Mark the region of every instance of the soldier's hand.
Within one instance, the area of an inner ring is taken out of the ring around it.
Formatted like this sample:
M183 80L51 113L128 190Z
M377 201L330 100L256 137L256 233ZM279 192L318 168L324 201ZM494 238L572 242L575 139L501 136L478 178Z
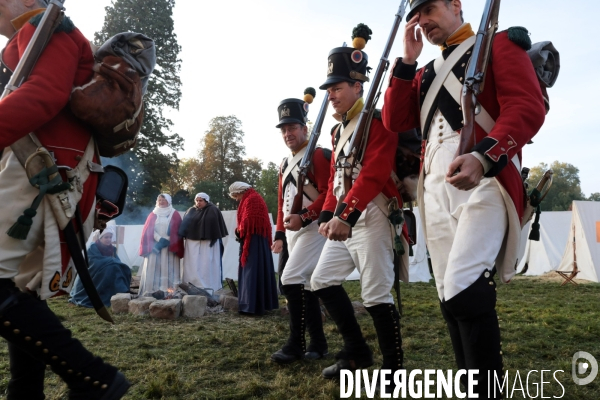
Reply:
M451 162L446 177L446 181L458 189L468 191L478 186L484 174L483 164L474 156L470 154L466 154L456 158L456 159ZM455 175L457 169L461 170Z
M283 241L280 239L274 241L271 247L272 252L276 254L278 254L282 251L283 247Z
M284 219L284 227L289 230L293 231L297 231L301 229L302 227L302 221L301 217L297 214L291 214Z
M328 239L336 241L343 241L347 240L351 230L351 227L338 219L340 218L335 217L327 223L328 235Z
M421 53L423 48L423 44L422 31L418 24L420 14L416 13L407 23L405 27L404 40L404 54L402 62L405 64L413 65Z
M328 232L327 223L323 222L319 225L318 233L319 231L319 234L327 238L328 236Z

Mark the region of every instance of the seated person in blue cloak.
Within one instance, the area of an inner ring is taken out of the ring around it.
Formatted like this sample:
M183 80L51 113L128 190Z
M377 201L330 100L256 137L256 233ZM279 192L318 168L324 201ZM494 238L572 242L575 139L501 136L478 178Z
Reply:
M110 300L112 296L118 293L129 293L132 275L131 270L128 266L122 263L116 253L116 247L111 244L116 236L111 225L101 232L97 231L93 234L97 236L97 240L91 244L88 250L89 268L89 272L94 284L103 303L107 307L111 307ZM69 302L79 306L94 308L78 275L70 294Z

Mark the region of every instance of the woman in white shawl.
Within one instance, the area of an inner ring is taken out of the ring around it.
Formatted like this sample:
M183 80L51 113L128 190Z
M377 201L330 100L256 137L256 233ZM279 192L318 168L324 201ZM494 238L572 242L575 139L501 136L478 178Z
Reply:
M158 196L155 209L149 215L143 228L139 254L145 258L140 274L141 278L140 283L139 294L152 293L159 290L165 291L170 288L175 288L181 281L180 258L183 258L184 247L182 238L178 236L178 230L181 223L181 216L171 205L171 196L163 193Z

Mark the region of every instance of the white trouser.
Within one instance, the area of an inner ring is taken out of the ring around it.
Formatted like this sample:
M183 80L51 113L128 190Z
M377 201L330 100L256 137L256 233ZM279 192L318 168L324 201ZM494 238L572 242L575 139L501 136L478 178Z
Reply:
M297 284L304 284L309 290L310 279L320 257L326 238L318 233L318 225L316 221L296 232L287 230L286 233L289 257L281 277L281 283L284 285Z
M453 159L459 143L459 135L454 132L430 139L428 143L424 163L425 176L423 197L427 245L430 255L439 298L447 301L474 283L485 269L491 270L502 246L508 227L507 210L497 180L493 178L484 178L476 188L469 191L460 191L445 181L449 165Z
M390 222L380 209L371 201L352 230L352 237L343 242L327 240L311 279L311 287L313 291L332 286L341 285L347 276L356 268L360 273L361 295L366 308L380 304L389 304L394 302L391 292L394 279L394 272L393 263L394 253Z

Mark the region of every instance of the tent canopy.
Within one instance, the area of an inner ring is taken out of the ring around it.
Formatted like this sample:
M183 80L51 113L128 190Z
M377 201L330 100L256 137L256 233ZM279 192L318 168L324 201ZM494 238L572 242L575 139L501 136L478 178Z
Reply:
M540 275L557 269L561 262L568 238L572 215L572 211L555 211L551 212L542 212L540 218L540 241L527 240L531 229L523 229L522 238L526 243L524 254L517 269L521 271L527 263L528 267L525 275Z
M579 272L576 278L588 280L594 282L599 282L600 272L600 202L586 201L574 201L572 207L572 215L571 224L566 247L563 257L557 270L560 271L570 271L574 270L575 262Z

